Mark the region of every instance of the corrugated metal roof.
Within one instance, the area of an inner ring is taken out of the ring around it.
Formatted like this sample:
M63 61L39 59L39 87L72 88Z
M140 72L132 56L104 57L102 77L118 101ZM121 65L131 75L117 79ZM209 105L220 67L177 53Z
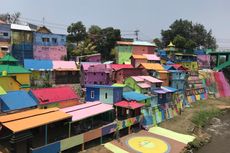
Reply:
M133 45L144 46L151 46L156 47L156 44L154 43L152 43L144 41L135 41L134 40Z
M0 62L17 62L19 61L12 56L8 54L6 55L2 58L1 57Z
M175 70L175 68L171 65L163 65L164 69L167 70Z
M77 67L75 62L73 61L52 61L53 65L53 69L59 71L77 71Z
M133 57L135 59L147 59L146 56L133 54L131 57Z
M2 95L7 94L5 90L0 86L0 95Z
M146 60L155 61L160 61L160 57L159 57L155 54L143 54L143 56L144 56L148 59Z
M143 79L148 81L152 83L160 83L164 82L160 80L150 76L138 76L141 77Z
M15 30L28 31L32 31L30 27L25 25L13 24L11 24L11 29Z
M150 70L160 71L164 70L163 66L161 64L157 63L142 63L138 66L141 67L142 65L145 69Z
M151 86L149 84L145 83L137 83L138 86L142 88L150 88Z
M128 91L130 92L123 92L123 98L129 101L135 100L136 101L142 101L150 98L152 98L143 94L138 93L133 91Z
M32 73L30 71L26 69L21 66L6 65L0 65L0 76L1 76L3 71L7 71L8 74L21 74L22 73L23 74L28 73Z
M77 121L93 116L109 111L114 109L113 106L114 105L104 104L100 102L89 102L84 104L83 104L76 106L75 106L68 108L62 109L62 111L63 111L71 115L72 115L72 121Z
M53 69L53 65L51 60L41 60L29 59L25 59L24 62L24 67L31 70L44 71L44 70L49 71L51 71Z
M59 121L66 119L71 118L71 115L68 114L58 110L57 111L53 111L48 113L35 115L36 116L31 116L26 118L18 119L20 120L15 120L8 122L3 123L3 125L9 129L14 133L20 132L23 131L34 128L48 124ZM17 114L20 115L20 114L21 113Z
M117 70L115 71L122 69L128 68L132 68L134 67L130 64L111 64L112 69Z
M166 86L161 86L161 89L165 90L169 92L174 92L178 91L178 89Z
M87 87L92 88L123 88L118 86L104 85L86 85L86 89Z
M135 109L145 106L144 104L138 103L135 101L129 101L131 102L125 101L119 101L121 102L117 102L117 103L113 105L120 107L131 109Z
M30 90L30 94L34 94L33 95L39 103L40 104L45 104L64 101L75 99L78 100L79 98L79 97L71 87L67 86L59 86L61 87L46 88L42 88L38 89Z
M7 94L0 96L1 100L2 104L3 102L2 108L3 110L1 111L5 112L15 110L31 107L33 107L37 105L36 101L25 91L21 90L23 91L12 91L7 93Z

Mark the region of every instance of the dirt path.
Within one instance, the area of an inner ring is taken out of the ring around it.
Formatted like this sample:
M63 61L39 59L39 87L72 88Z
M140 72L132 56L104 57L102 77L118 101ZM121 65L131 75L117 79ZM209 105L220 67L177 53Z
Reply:
M212 135L212 141L208 144L193 153L228 153L230 152L229 148L230 144L230 110L228 110L224 115L217 118L213 118L210 125L204 130L211 135Z

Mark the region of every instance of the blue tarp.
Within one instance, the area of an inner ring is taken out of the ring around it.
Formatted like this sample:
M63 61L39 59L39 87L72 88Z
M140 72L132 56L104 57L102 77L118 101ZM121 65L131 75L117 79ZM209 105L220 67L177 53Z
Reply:
M146 99L149 99L150 97L143 94L142 94L132 91L128 92L123 92L123 98L129 101L133 100L138 101L142 101Z
M165 86L160 87L164 90L171 92L175 92L179 90L178 89L166 86Z
M43 71L41 70L45 71L43 70L49 71L53 69L53 65L51 60L39 60L29 59L25 59L24 62L24 67L27 69L32 70Z
M15 110L26 108L32 107L37 105L36 101L31 97L30 96L26 91L11 91L4 95L0 96L0 102L2 103L2 107L1 108L3 112L5 112Z

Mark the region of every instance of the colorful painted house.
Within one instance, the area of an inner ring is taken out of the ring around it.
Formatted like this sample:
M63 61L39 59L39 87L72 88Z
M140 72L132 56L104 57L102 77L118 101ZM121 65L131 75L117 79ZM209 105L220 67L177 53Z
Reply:
M198 70L197 56L193 54L187 54L175 53L173 59L174 57L174 62L178 64L180 64L187 68L188 69L194 71L194 70Z
M83 63L81 67L81 86L84 87L86 85L100 84L101 85L111 85L112 83L112 69L110 64L88 63Z
M141 108L145 106L144 104L139 103L135 101L121 101L114 104L114 105L116 109L117 119L119 120L123 120L129 118L136 117L141 115Z
M80 104L79 99L80 99L79 97L71 87L67 86L59 86L61 87L45 88L33 89L29 91L29 94L35 99L38 104L40 108L45 108L56 107L63 108L72 106Z
M168 86L169 84L169 72L165 70L163 66L161 64L157 63L141 63L139 66L139 68L143 68L147 70L150 76L156 77L157 78L163 81L163 84L161 85Z
M160 63L160 57L159 57L155 54L148 54L138 55L134 54L129 58L131 59L131 63L134 67L138 67L141 63Z
M150 54L154 54L156 46L154 43L151 43L143 41L136 41L132 42L118 41L116 46L115 49L115 56L117 60L116 63L121 64L128 63L132 62L130 60L131 55L136 54L134 55Z
M24 109L24 110L29 108L33 108L37 107L37 104L35 100L25 91L11 91L5 94L0 96L0 112L10 112L22 110Z
M43 59L48 60L64 60L64 59L67 55L67 50L65 46L66 44L66 35L58 34L53 34L49 29L44 26L42 27L40 27L37 31L33 33L33 37L34 37L33 41L34 59L39 59L39 60Z
M32 72L30 79L31 79L31 85L34 86L39 86L50 85L54 84L53 73L53 64L51 60L41 60L29 59L25 59L24 62L24 67Z
M11 48L10 46L11 46L10 42L11 38L11 29L9 24L6 24L0 23L0 58L1 58L6 54L10 52Z
M26 25L12 24L11 25L11 37L12 51L12 55L16 58L22 63L24 59L33 59L34 55L33 54L33 35L32 31L30 27Z
M85 101L88 102L100 101L100 102L108 104L113 104L117 102L122 100L123 87L118 87L107 85L87 85L86 88L86 94Z
M53 79L56 85L57 84L75 84L80 82L80 74L79 69L77 69L76 63L73 61L52 61L53 69Z
M68 135L62 130L66 128L66 124L71 120L72 116L59 110L58 108L50 108L46 109L36 109L28 110L21 112L13 113L5 115L0 116L1 132L1 136L2 140L1 141L5 142L3 146L12 152L16 153L20 152L27 153L31 152L35 153L36 151L32 148L39 148L45 146L49 143L56 143L51 147L53 148L48 151L53 152L58 152L57 145L56 141L61 139L68 138ZM43 150L38 152L48 152Z
M123 83L126 78L132 76L146 75L148 74L146 70L141 68L133 68L133 66L129 64L111 64L111 66L113 70L112 79L113 83Z
M197 60L199 68L200 69L210 69L211 65L210 66L211 60L211 56L209 55L197 55Z
M140 103L145 104L146 107L148 107L152 105L151 96L146 95L139 93L138 93L134 91L129 91L127 92L123 92L123 98L128 101L136 101Z
M18 64L18 60L17 60L13 57L7 54L1 59L0 60L0 86L6 91L19 90L23 89L25 90L29 90L30 86L30 76L31 72Z
M151 93L154 89L159 88L160 88L162 83L164 82L160 80L150 76L132 76L125 79L125 84L129 87L133 89L135 91L139 93L146 94Z
M167 103L172 102L173 98L172 100L173 96L173 93L177 91L177 89L170 87L163 86L159 89L155 89L153 92L156 94L157 94L158 99L157 101L159 105Z
M81 56L77 56L77 60L75 61L80 62L101 62L101 54L100 53L96 53L96 54L85 55Z

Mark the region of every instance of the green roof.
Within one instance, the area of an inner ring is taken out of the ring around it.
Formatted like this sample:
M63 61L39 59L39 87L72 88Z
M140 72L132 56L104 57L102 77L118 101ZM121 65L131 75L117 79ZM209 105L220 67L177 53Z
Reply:
M118 87L125 87L127 85L124 84L120 84L116 83L111 86Z
M7 94L5 90L0 86L0 95L2 95Z
M28 73L32 73L30 71L21 66L6 65L0 65L0 74L1 72L0 76L2 76L2 72L5 71L7 71L7 74L16 74L25 73L23 74Z
M2 58L1 57L0 62L17 62L19 61L12 56L8 54L6 55Z

